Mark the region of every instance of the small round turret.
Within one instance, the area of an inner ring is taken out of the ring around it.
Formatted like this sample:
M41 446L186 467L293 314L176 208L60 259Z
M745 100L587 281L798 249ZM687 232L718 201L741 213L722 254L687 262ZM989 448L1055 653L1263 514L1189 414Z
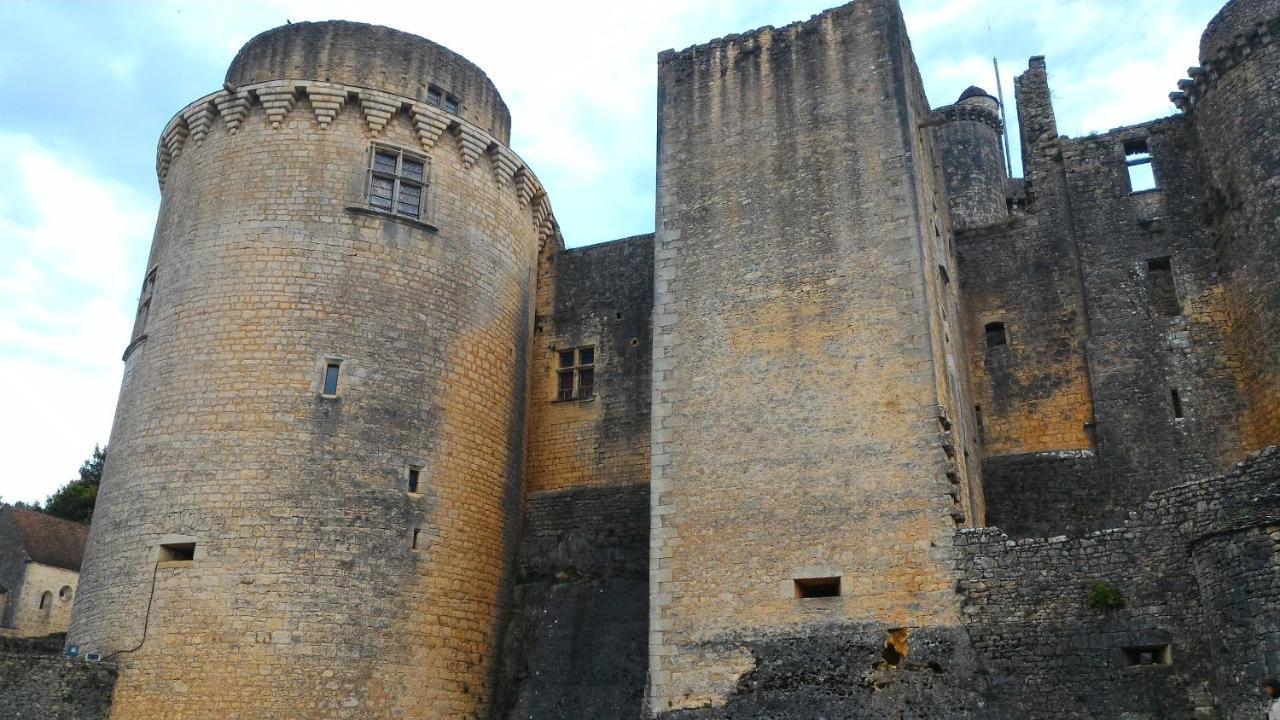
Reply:
M936 113L941 116L942 124L936 128L936 138L940 146L953 225L958 230L989 225L1007 218L1007 174L1001 139L1003 128L999 115L999 101L980 87L972 86L961 94L956 104L938 109Z

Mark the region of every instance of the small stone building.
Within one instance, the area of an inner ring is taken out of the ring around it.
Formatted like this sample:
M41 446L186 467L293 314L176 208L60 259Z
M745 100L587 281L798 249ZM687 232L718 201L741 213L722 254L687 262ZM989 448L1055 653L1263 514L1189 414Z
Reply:
M88 532L87 526L34 511L0 505L0 636L33 637L67 632Z

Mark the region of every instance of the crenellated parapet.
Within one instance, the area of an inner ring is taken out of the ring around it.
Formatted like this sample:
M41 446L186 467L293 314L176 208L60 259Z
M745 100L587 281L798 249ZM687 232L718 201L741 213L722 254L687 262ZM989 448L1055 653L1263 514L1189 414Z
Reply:
M1182 112L1191 112L1195 107L1214 86L1218 80L1232 72L1235 68L1262 53L1275 44L1280 35L1280 13L1266 19L1249 23L1238 23L1230 29L1235 31L1228 37L1222 37L1223 33L1228 31L1221 18L1216 19L1206 32L1201 48L1201 65L1187 69L1189 78L1178 81L1178 90L1170 94L1170 99Z
M559 237L559 229L546 192L534 173L515 152L484 130L465 119L420 100L368 88L314 80L274 80L237 87L227 86L194 102L176 114L165 127L158 142L156 166L159 183L163 189L171 167L183 154L197 150L217 123L222 123L229 134L236 135L253 112L263 112L271 129L277 129L303 104L310 108L319 129L325 132L341 112L359 112L371 138L378 138L397 115L402 115L415 129L421 151L429 153L451 144L468 172L479 167L491 173L498 186L512 191L522 207L530 207L540 242Z

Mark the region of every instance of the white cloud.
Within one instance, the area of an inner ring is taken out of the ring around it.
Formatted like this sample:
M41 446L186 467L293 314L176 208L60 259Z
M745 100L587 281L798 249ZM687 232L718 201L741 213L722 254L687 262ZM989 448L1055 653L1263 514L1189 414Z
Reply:
M106 443L122 369L117 355L130 330L134 289L153 220L154 208L144 196L120 184L87 175L28 136L0 132L0 308L0 377L4 380L7 411L0 415L6 470L0 477L0 497L10 500L39 500L75 474L79 462L87 457L95 443Z

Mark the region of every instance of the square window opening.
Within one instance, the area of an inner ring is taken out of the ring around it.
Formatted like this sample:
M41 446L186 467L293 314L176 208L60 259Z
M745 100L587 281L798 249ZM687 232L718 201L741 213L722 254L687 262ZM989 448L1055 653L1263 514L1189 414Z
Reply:
M1004 322L991 322L984 325L984 330L986 341L987 348L993 348L1007 345L1007 332Z
M397 148L374 146L368 171L369 177L367 189L369 207L396 215L417 219L423 217L430 162L425 158L409 154Z
M1160 315L1169 317L1179 315L1181 311L1172 269L1171 258L1167 256L1149 259L1147 263L1147 279L1152 307Z
M337 391L340 363L334 362L327 362L325 370L322 391L323 395L332 397L337 395Z
M1130 193L1139 193L1157 189L1157 184L1147 143L1145 140L1134 140L1125 144L1126 163L1130 189Z
M159 562L188 562L193 561L196 543L192 542L184 543L170 543L160 545Z
M594 394L594 346L557 350L557 374L556 399L561 401L590 399Z
M808 578L798 578L794 580L796 597L802 599L838 597L841 595L841 577Z
M1125 667L1135 667L1161 665L1165 666L1172 665L1171 645L1165 644L1153 645L1124 647L1121 650Z

